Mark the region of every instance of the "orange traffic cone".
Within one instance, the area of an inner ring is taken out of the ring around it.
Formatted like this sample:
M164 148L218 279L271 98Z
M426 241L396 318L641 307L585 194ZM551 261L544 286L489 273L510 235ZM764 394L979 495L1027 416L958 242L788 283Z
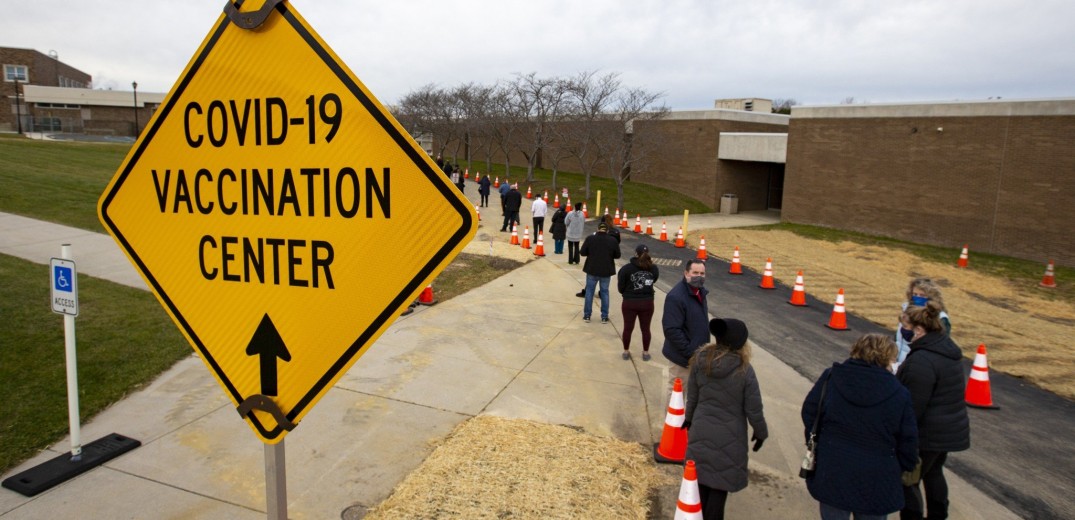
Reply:
M493 187L495 188L499 188L500 184L498 175L495 179Z
M588 216L588 211L587 204L584 202L583 201L582 208L583 208L582 211L584 215L584 218L588 219L589 215Z
M968 267L968 245L965 245L962 250L957 263L957 267L964 268Z
M677 502L677 508L674 516L674 520L703 520L702 507L700 500L700 492L697 480L697 472L694 460L687 460L684 466L684 472Z
M620 224L620 215L619 208L617 208L615 214L613 222L614 227L615 226L619 226Z
M654 457L657 462L668 463L683 463L687 446L688 432L682 428L684 422L685 404L681 378L675 378L673 385L673 389L667 411L661 441L654 448Z
M553 207L556 208L560 208L559 194L558 196L558 194L554 196L554 202Z
M767 258L763 275L761 282L759 285L760 288L767 289L775 289L775 288L772 270L772 263L771 258Z
M699 249L697 250L696 259L706 260L708 256L705 239L704 236L700 236L700 242Z
M418 300L419 304L424 305L432 305L437 302L435 301L431 284L429 284L421 293Z
M608 206L606 206L604 211L604 215L606 216L610 214L609 211Z
M480 209L481 208L476 206L475 208L476 214L478 218L478 222L482 221L481 220Z
M1054 271L1054 264L1052 260L1049 260L1047 267L1042 280L1040 283L1040 287L1052 288L1056 287Z
M476 172L474 180L475 182L479 182L481 178L481 176L480 172Z
M536 245L534 251L534 255L541 257L545 256L543 244L543 233L539 232L537 235L537 240Z
M846 321L846 315L844 305L844 290L840 287L829 322L826 326L831 329L840 331L849 330Z
M636 219L635 224L632 232L639 233L639 235L642 231L640 218L640 214L636 214Z
M543 198L544 202L548 203L548 193L547 189L544 193Z
M735 247L732 260L729 271L729 274L739 275L743 274L741 264L739 250L738 246Z
M565 209L565 211L570 212L573 210L573 209L570 198L568 198L566 202Z
M530 249L531 247L529 229L527 225L524 230L524 234L522 242L521 247L525 249Z
M652 219L647 219L646 234L651 236L654 234L652 224Z
M469 168L466 168L464 174L464 179L469 179Z
M674 245L677 248L685 248L685 241L683 235L682 227L680 227L677 233L676 239Z
M533 199L531 188L531 186L528 186L526 197L528 199Z
M807 306L805 298L805 293L803 279L803 273L801 269L797 275L792 295L788 303L795 306Z
M965 392L965 401L967 405L978 408L996 409L1000 407L994 404L991 397L991 391L988 373L988 367L986 349L985 344L980 344L975 357Z
M666 222L662 221L662 227L661 232L658 239L659 241L666 242L668 241L667 229Z
M518 245L520 244L518 235L517 230L517 224L513 224L512 227L511 237L510 241L510 245Z
M626 229L630 228L629 227L629 217L627 216L627 212L625 208L620 222L621 228Z

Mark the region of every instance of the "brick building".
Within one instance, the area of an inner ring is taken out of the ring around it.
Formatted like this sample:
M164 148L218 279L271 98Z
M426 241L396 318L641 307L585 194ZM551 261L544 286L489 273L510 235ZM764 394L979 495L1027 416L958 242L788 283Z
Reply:
M16 118L18 114L22 113L24 126L29 126L30 118L24 99L23 86L30 85L83 89L89 89L91 85L91 76L60 61L55 53L47 55L36 50L4 47L0 47L0 64L3 68L3 89L2 96L8 106L0 111L0 131L16 131L19 126Z
M1046 100L854 105L795 107L792 111L787 142L787 171L782 214L783 221L851 230L911 241L957 248L967 244L972 250L1041 261L1052 259L1063 265L1075 264L1075 99Z
M144 127L165 96L161 93L140 92L130 91L93 90L91 76L59 61L58 57L46 55L35 50L0 47L0 61L4 70L3 97L11 109L0 109L0 131L75 133L132 136Z

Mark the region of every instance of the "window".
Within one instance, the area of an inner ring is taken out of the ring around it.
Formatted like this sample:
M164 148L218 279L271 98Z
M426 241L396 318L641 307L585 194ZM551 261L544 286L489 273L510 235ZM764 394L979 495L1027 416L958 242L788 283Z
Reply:
M28 67L21 65L8 65L4 64L4 75L5 81L10 82L18 81L23 82L28 82Z

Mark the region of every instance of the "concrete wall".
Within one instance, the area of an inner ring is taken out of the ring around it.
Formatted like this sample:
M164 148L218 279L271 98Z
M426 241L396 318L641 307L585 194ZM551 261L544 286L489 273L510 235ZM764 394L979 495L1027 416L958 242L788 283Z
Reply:
M789 129L787 175L782 216L785 221L852 230L955 248L968 244L972 251L988 252L1044 262L1051 258L1064 265L1075 265L1075 117L1075 100L973 103L838 106L794 108Z
M786 164L787 144L787 134L767 133L744 133L724 132L720 137L718 157L724 160L757 161Z

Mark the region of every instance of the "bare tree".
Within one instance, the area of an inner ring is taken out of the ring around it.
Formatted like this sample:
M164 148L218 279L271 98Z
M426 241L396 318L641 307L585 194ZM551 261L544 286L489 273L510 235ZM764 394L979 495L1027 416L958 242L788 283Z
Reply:
M584 187L586 199L591 196L590 182L592 174L600 158L597 152L596 139L605 118L605 113L610 107L615 95L621 85L618 73L610 73L598 78L595 72L581 72L571 81L569 95L571 122L562 132L564 149L577 160L584 176Z
M538 78L534 72L526 75L517 75L515 80L506 86L514 90L513 98L517 103L516 111L522 118L522 122L529 130L526 141L520 140L520 149L527 162L527 181L533 181L535 167L539 167L541 155L554 136L549 128L561 114L568 83L560 78Z
M782 99L782 98L773 99L772 113L790 115L793 106L801 104L793 98Z
M658 144L643 135L653 135L634 133L634 126L665 118L671 110L665 105L655 105L664 94L659 92L650 92L640 88L620 89L614 97L612 110L605 114L604 124L598 126L599 131L595 135L594 144L597 154L608 169L609 176L617 183L617 207L624 207L623 185L645 161L650 151Z

